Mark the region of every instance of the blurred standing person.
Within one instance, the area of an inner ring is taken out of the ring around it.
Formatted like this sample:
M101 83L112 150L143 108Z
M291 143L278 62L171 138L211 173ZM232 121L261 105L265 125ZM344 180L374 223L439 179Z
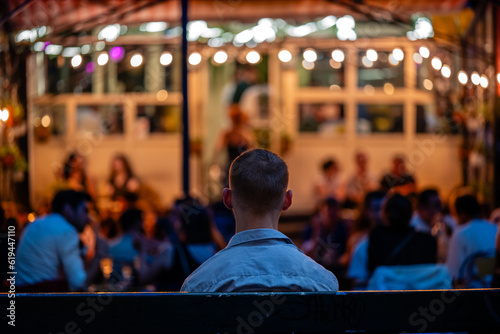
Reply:
M226 187L228 182L227 177L231 163L242 153L253 147L253 141L252 134L247 125L247 117L239 108L237 104L233 104L230 108L230 116L232 124L231 128L222 134L216 146L216 152L215 150L214 160L217 161L220 153L223 151L227 152L227 159L223 182Z
M318 204L323 202L328 198L334 198L341 203L345 200L345 183L341 177L339 165L335 159L331 158L326 160L322 165L322 174L317 177L314 184L314 195L316 199Z
M383 176L380 182L381 189L387 192L390 190L392 190L405 196L416 192L416 182L414 177L408 170L406 166L404 156L399 154L393 157L391 170Z
M127 195L132 193L137 195L140 187L140 183L134 172L126 156L122 154L116 154L113 158L111 164L111 171L108 180L108 193L112 200L125 199Z
M357 206L361 204L366 194L371 191L375 191L378 187L377 180L376 176L368 171L368 157L364 152L358 151L355 155L355 159L356 169L347 182L346 191L346 201L350 202L352 206Z

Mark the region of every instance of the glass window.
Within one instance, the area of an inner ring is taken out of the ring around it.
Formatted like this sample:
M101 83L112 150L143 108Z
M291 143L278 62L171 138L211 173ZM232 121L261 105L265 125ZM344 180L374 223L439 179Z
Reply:
M453 117L453 106L444 102L446 101L437 104L417 105L416 114L416 133L439 133L456 134L459 132L459 128Z
M136 132L137 137L143 137L153 133L174 133L179 132L181 120L181 107L177 105L138 105L137 109Z
M403 133L403 127L404 105L390 105L372 104L370 105L359 105L358 109L357 132L361 134L376 133Z
M358 86L363 87L370 85L373 87L382 87L387 83L391 84L395 87L404 87L404 66L403 61L396 60L392 52L380 51L367 50L359 52L358 75ZM371 51L370 53L366 51Z
M317 60L313 62L307 62L301 57L301 62L299 65L299 83L300 87L332 87L330 86L344 87L344 67L343 62L337 62L332 59L332 50L315 50L317 56ZM307 50L302 50L303 52Z
M90 63L91 61L90 55L83 55L81 63L77 66L72 66L72 58L68 57L47 57L47 68L48 92L52 94L73 93L92 92L92 72L93 68Z
M33 121L35 137L38 141L42 141L47 140L51 136L61 136L65 135L66 131L66 114L64 105L37 105L34 109L34 116Z
M123 134L124 130L123 123L124 114L123 105L79 105L77 109L77 132L90 132L94 133L97 132L104 135L117 134Z
M303 103L299 105L299 132L311 132L325 134L341 134L345 132L344 113L344 107L342 104L326 103L316 103L312 104L308 103Z

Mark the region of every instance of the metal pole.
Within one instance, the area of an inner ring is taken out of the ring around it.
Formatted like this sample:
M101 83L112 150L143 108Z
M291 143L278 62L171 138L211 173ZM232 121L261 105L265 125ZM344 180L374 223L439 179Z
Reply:
M183 138L182 144L183 182L183 191L185 196L189 196L190 182L189 174L190 170L189 157L189 131L188 108L188 72L187 61L188 57L187 50L187 34L188 12L188 0L181 0L182 12L182 82L183 106L182 110Z

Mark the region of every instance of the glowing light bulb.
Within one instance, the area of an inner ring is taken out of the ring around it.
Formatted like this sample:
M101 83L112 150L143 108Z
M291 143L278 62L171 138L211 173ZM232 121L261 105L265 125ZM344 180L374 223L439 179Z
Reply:
M477 72L473 72L471 75L471 82L475 85L479 85L480 83L480 77L478 73Z
M194 52L189 56L188 61L191 65L195 66L201 63L202 58L201 54L197 52Z
M443 77L448 78L451 76L451 70L450 66L446 65L443 65L441 69L441 75L442 73Z
M173 57L171 53L167 51L165 53L164 51L160 57L160 64L163 66L167 66L171 64L173 60Z
M480 83L481 87L486 88L488 87L489 83L489 81L487 77L483 74L480 78Z
M76 55L72 57L71 62L72 67L75 68L79 67L82 63L82 59L83 60L81 55Z
M396 59L398 61L402 61L404 58L404 53L401 49L397 48L395 48L392 53L395 60Z
M341 62L343 62L345 58L344 52L342 50L338 49L337 49L333 51L331 55L333 60L340 63Z
M303 56L304 60L305 60L310 63L312 63L316 61L317 59L317 53L312 49L308 49L304 51Z
M249 63L254 64L258 63L259 62L261 58L260 54L256 51L251 51L246 55L246 59Z
M434 57L431 62L432 67L436 70L440 70L442 66L442 62L438 57Z
M132 56L130 60L130 63L132 67L139 67L143 62L143 56L139 54L136 54Z
M428 48L424 46L423 46L419 48L419 52L422 57L424 58L428 58L430 56L430 52Z
M279 60L286 63L291 61L292 57L292 54L287 50L281 50L278 55Z
M458 74L458 80L462 85L466 85L468 81L468 77L466 73L467 72L461 71Z
M99 66L103 66L107 64L109 60L109 57L107 53L105 51L98 56L97 63Z
M214 62L215 62L218 64L222 64L226 62L228 58L228 54L224 51L221 50L221 51L216 52L213 57Z
M377 61L378 57L378 53L374 50L372 49L370 49L366 51L366 55L367 59L373 62Z

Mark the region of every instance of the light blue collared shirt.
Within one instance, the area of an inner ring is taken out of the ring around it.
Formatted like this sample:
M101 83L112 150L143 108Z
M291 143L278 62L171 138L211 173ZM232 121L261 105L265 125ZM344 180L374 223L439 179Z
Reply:
M180 291L195 292L237 292L260 291L338 291L338 282L336 277L329 271L313 260L296 247L291 240L279 231L272 229L253 229L237 233L230 241L227 247L216 254L204 263L186 279Z

